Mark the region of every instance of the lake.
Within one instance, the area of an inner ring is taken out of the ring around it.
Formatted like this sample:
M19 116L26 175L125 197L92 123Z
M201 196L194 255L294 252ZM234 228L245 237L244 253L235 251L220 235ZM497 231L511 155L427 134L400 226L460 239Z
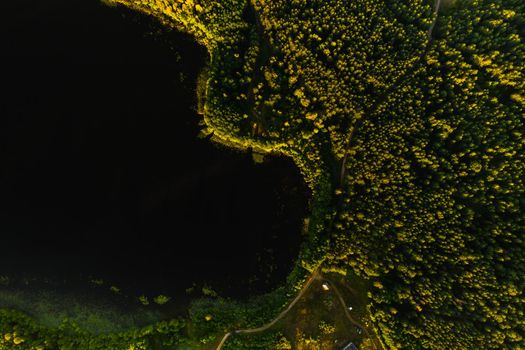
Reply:
M299 252L303 220L308 214L309 192L293 161L276 157L255 165L249 152L243 153L218 147L198 137L200 116L196 112L196 81L208 58L207 52L186 35L162 30L154 20L122 9L108 8L94 0L17 1L0 4L0 37L3 43L0 55L3 63L0 129L0 247L0 275L9 276L15 285L31 278L47 281L60 288L73 290L86 283L103 280L106 286L114 285L131 295L184 295L189 287L209 286L224 296L240 298L269 291L284 283Z

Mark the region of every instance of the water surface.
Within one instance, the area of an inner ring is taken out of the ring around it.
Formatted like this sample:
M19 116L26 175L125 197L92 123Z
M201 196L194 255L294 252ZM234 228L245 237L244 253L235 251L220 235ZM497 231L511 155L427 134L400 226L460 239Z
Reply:
M0 5L0 35L3 45L0 55L3 62L0 131L1 166L0 171L0 273L19 281L26 277L46 279L66 289L89 280L104 280L134 295L183 294L190 286L210 285L224 295L241 297L270 290L283 283L300 249L302 219L307 215L307 190L297 169L288 159L272 159L263 164L254 164L250 155L216 147L207 140L197 138L199 130L195 91L197 76L206 64L208 53L188 36L174 32L162 32L154 21L122 9L107 8L95 1L13 1Z

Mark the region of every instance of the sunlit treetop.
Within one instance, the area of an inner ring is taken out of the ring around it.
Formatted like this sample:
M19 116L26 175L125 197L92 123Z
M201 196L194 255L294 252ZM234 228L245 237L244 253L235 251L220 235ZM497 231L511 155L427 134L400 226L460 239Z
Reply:
M314 191L310 239L301 257L304 266L314 267L319 260L341 269L351 267L355 272L374 281L370 290L372 315L386 347L408 349L433 348L525 348L524 297L525 283L524 167L525 49L525 3L520 0L424 1L344 0L160 1L110 0L154 15L168 26L184 30L208 48L211 59L206 76L205 131L220 142L261 152L279 152L293 157Z

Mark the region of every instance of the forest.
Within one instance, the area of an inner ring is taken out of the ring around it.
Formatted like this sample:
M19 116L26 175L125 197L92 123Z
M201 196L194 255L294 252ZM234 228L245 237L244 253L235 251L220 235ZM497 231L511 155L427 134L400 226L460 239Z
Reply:
M385 349L525 349L525 177L525 3L521 0L401 0L397 1L377 0L105 0L111 6L125 6L157 17L166 27L190 33L209 51L210 59L200 90L205 124L203 131L212 141L236 148L292 157L312 190L308 236L287 285L268 296L255 299L247 308L234 301L198 301L189 320L174 320L124 334L91 337L77 329L45 330L16 312L0 311L0 349L72 349L155 349L162 345L206 343L224 331L258 325L274 317L293 296L310 273L319 267L335 271L350 271L369 281L369 312ZM277 348L278 335L262 344L250 348ZM209 322L203 321L207 312L215 315ZM245 348L233 342L229 348Z

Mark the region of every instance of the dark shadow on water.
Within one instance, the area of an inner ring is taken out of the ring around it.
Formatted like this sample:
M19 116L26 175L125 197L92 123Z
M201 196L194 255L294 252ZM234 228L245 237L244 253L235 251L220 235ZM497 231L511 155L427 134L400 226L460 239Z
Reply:
M0 37L5 44L0 53L3 62L0 131L0 147L2 158L0 168L0 273L16 277L33 276L59 281L71 281L71 285L94 278L109 281L135 295L181 294L195 282L197 287L208 284L226 296L241 297L270 290L283 283L297 256L301 239L302 220L307 214L308 192L297 169L289 159L272 159L261 165L254 164L249 154L218 148L208 141L197 139L199 118L196 113L195 85L198 74L205 64L207 53L187 36L177 33L158 33L158 25L151 20L123 10L107 8L94 1L21 1L0 5L1 28Z

